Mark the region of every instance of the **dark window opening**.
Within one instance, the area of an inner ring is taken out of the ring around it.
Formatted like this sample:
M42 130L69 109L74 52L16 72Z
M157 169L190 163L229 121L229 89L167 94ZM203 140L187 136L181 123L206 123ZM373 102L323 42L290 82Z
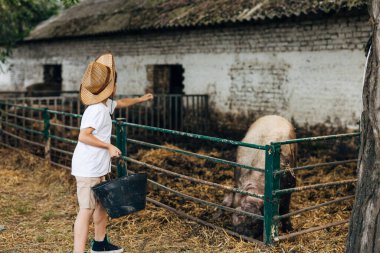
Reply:
M54 64L50 64L48 65L44 65L43 68L43 82L41 83L36 83L31 85L26 88L27 90L27 96L60 96L60 95L62 88L62 65Z
M45 84L55 86L53 87L60 86L61 86L62 82L62 66L60 65L44 65L44 74L43 72L44 82Z
M153 93L158 94L183 94L184 83L183 85L184 78L183 76L184 70L182 66L177 64L175 65L147 65L147 78L153 91Z
M183 91L184 86L183 84L184 78L183 76L184 70L182 66L183 65L169 65L170 69L170 79L169 88L170 86L169 93L172 94L181 94L185 93Z

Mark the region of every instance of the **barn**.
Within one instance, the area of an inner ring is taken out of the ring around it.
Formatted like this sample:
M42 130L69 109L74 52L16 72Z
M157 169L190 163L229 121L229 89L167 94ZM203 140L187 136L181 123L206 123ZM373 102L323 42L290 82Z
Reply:
M45 83L55 89L65 91L78 90L81 78L87 64L101 53L111 52L115 55L118 74L118 94L142 94L149 91L159 94L207 95L211 116L227 125L238 125L234 121L239 120L244 130L254 117L270 114L276 114L291 118L300 125L313 125L321 123L331 126L357 128L362 106L362 79L366 59L364 49L370 35L369 17L365 1L344 0L340 1L314 1L305 0L295 1L239 0L235 1L219 0L214 1L206 0L193 1L187 0L148 1L118 0L83 0L79 4L64 11L37 26L26 39L14 49L12 56L4 66L0 76L0 90L21 90L37 83Z
M343 252L358 179L357 155L362 135L357 129L361 111L363 74L366 61L365 53L371 29L365 2L360 0L235 0L151 0L147 1L117 0L83 0L77 5L42 23L23 41L18 44L0 75L0 137L2 161L0 167L5 199L0 215L6 219L0 228L8 250L30 247L30 240L39 248L57 252L72 246L72 236L67 229L76 209L70 172L73 152L78 140L82 108L76 95L84 71L88 63L101 53L111 52L115 55L118 74L118 93L132 96L152 91L155 95L153 101L116 110L111 140L122 152L121 158L114 161L113 177L143 172L149 176L147 201L152 205L139 215L109 221L110 227L120 235L117 240L128 245L129 252L158 251L164 248L172 252L249 252L264 249L262 244L275 245L272 252ZM249 128L258 139L237 141L255 118L266 114L277 114L293 120L296 128L280 124L279 117L259 128ZM222 237L218 240L196 227L167 227L177 215L213 229L238 238ZM197 124L205 118L219 129L225 128L226 136L212 131L205 134L193 128L182 128L191 124ZM282 139L263 141L263 137L281 135L276 130L291 129ZM241 223L233 222L236 217L250 218ZM21 230L30 233L14 241ZM25 92L31 88L46 90L38 93ZM51 165L67 169L53 172ZM38 97L22 97L36 94L50 94ZM50 227L39 226L41 219ZM320 124L334 127L327 131ZM34 157L25 154L19 150L29 151ZM238 185L250 176L246 185ZM59 202L45 203L51 198ZM203 241L214 245L204 246ZM154 224L150 218L159 219ZM254 244L242 244L243 240ZM168 215L163 209L172 211Z

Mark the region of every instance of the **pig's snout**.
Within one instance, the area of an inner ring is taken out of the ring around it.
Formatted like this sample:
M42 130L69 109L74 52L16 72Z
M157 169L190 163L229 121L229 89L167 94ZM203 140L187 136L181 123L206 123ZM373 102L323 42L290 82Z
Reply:
M233 226L237 226L243 223L245 223L245 221L247 217L245 215L241 214L234 213L232 216L232 220ZM240 211L243 209L241 207L237 207L237 208L234 209Z
M238 233L247 236L256 238L262 235L263 231L263 222L260 220L254 218L239 214L233 214L233 222L234 230Z
M237 226L234 227L235 231L240 234L246 236L251 237L258 238L263 235L263 222L258 220L254 221L253 223L253 221L247 224L241 224Z
M234 213L232 216L232 221L234 228L237 233L249 236L257 237L261 235L263 230L262 225L262 221L258 219L248 216L241 214ZM255 201L256 202L251 202L243 201L241 207L237 207L236 210L243 211L255 214L262 215L262 209L263 205L259 202Z
M250 213L261 215L262 215L261 208L259 204L257 203L242 203L244 204L240 207L234 208L239 211L244 211ZM241 223L245 223L249 220L257 220L253 218L243 214L240 214L234 213L232 219L233 225L236 226L240 225Z

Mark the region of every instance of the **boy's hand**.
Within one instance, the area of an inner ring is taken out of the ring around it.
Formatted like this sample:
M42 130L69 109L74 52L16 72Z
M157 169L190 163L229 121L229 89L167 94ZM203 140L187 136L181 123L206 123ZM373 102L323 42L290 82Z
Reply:
M145 102L153 99L153 94L149 93L148 93L144 95L139 98L141 102Z
M121 153L121 152L118 148L111 144L109 144L108 149L109 155L110 153L111 158L118 157L120 157Z
M120 99L116 101L117 103L116 108L123 108L134 105L136 104L145 102L153 99L153 95L150 93L148 93L140 97L134 98L126 98Z

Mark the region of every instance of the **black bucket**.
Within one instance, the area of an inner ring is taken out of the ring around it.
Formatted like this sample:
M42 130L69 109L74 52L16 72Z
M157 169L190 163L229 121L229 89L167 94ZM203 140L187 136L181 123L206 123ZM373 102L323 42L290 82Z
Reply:
M116 218L130 214L144 209L146 203L147 181L147 173L138 173L115 179L103 182L92 187L96 197L102 205L106 210L108 214L111 218Z

